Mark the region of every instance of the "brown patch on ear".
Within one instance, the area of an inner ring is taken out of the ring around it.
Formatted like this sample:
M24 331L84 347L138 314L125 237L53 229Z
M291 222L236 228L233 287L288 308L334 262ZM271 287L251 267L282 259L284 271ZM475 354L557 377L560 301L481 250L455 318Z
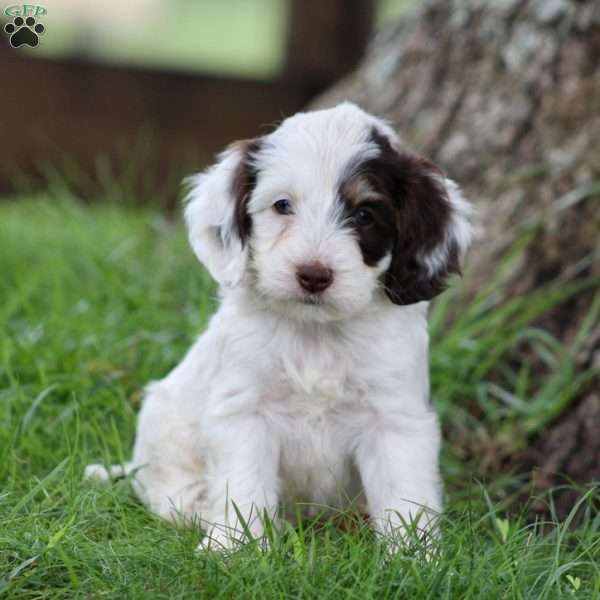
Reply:
M362 202L372 200L376 201L381 200L381 195L375 191L368 178L359 174L343 182L341 187L341 191L344 199L349 208L355 208Z
M239 237L243 245L251 232L252 222L250 216L247 211L247 204L256 184L258 172L253 162L261 147L261 138L256 138L233 143L230 148L238 150L242 156L234 172L231 184L231 192L234 198L235 203L234 218L234 226Z
M355 231L364 262L367 266L375 266L387 255L391 252L395 237L394 216L394 209L388 196L376 190L367 174L360 170L356 172L352 171L339 183L339 196L344 204L344 213L345 221L353 226ZM360 209L365 209L372 218L372 222L366 226L358 226L353 223L353 217Z
M371 139L379 146L381 152L378 157L367 162L364 168L375 188L382 191L390 197L395 211L395 234L390 267L383 277L386 292L393 303L404 305L429 300L443 291L446 286L445 281L448 274L459 271L458 248L454 245L450 245L445 263L433 274L429 274L422 258L444 241L451 216L451 207L447 192L442 180L443 174L434 164L423 158L394 150L386 137L374 128Z

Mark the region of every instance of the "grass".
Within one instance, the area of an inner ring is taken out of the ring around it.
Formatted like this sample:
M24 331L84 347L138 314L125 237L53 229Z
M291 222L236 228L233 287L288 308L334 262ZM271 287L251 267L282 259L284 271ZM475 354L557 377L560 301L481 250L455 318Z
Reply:
M561 410L590 377L575 370L573 354L533 324L548 307L578 290L566 284L527 298L507 298L492 294L503 278L503 271L468 305L450 294L437 304L432 315L433 344L432 367L433 394L448 434L443 460L449 499L441 523L443 535L427 561L418 543L390 558L361 521L347 530L309 522L281 534L266 554L251 545L228 557L212 554L194 555L200 532L178 528L154 518L135 501L125 480L104 488L81 481L82 468L89 462L125 460L131 447L142 385L165 374L180 358L214 309L213 285L189 252L182 228L152 211L103 204L90 208L48 195L0 205L0 564L0 596L11 598L473 598L600 598L600 516L592 510L597 499L590 490L565 521L531 522L526 507L518 508L503 492L504 478L494 477L484 486L476 480L481 454L470 460L461 446L468 437L483 440L512 435L518 447L545 424L549 414ZM514 348L526 343L538 360L551 367L543 378L535 374L533 364L510 361ZM594 306L577 339L584 339L596 316ZM575 517L582 525L569 527Z

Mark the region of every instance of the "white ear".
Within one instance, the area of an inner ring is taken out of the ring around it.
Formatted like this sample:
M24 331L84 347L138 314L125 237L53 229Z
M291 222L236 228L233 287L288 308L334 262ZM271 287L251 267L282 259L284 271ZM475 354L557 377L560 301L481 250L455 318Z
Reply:
M452 211L451 216L448 235L452 243L454 243L458 249L459 260L462 261L467 250L471 243L473 235L473 226L472 222L475 215L475 208L464 197L458 185L446 177L445 182Z
M442 183L445 188L450 206L449 218L444 237L440 243L425 255L419 258L427 267L428 276L433 277L448 269L448 260L456 261L456 270L460 271L460 266L472 239L472 226L471 221L474 211L472 205L466 200L457 184L448 178L443 178Z
M204 172L187 178L184 182L190 186L186 200L185 215L190 243L196 255L218 283L227 286L234 286L240 282L245 271L247 260L247 250L246 237L249 233L249 218L246 212L246 205L255 183L256 173L252 163L253 155L258 149L258 142L254 140L234 144L219 156L219 162Z

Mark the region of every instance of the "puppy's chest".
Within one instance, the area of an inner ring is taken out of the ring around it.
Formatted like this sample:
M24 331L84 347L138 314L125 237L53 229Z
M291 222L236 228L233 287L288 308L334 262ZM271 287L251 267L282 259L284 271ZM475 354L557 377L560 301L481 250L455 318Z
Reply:
M368 412L364 406L364 390L346 360L315 353L297 361L281 360L278 381L268 399L267 409L272 433L278 438L280 451L280 476L284 503L300 501L319 506L341 506L344 498L355 497L354 482L351 453L360 430Z
M336 423L343 421L350 411L355 411L364 402L366 390L351 362L337 352L328 352L309 347L305 351L284 355L275 360L273 383L265 398L267 410L282 418L288 417L298 420L315 422L323 425L330 420L332 426Z
M357 365L339 348L308 344L281 354L272 364L272 383L263 399L263 413L269 425L269 433L277 439L280 452L280 476L284 501L304 501L318 505L341 505L343 498L353 497L356 493L352 454L361 431L365 428L372 415L367 403L368 391Z
M302 457L311 457L310 462L316 464L323 460L330 464L343 459L356 437L372 416L366 400L367 392L357 370L352 363L338 353L313 350L301 355L292 354L281 357L277 365L277 375L264 400L263 413L270 425L271 432L278 438L283 452L290 462L302 461Z

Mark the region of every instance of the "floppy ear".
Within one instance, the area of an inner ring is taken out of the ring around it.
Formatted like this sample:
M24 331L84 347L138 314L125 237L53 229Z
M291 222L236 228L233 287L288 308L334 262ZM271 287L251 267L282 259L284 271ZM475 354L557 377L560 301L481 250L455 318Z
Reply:
M185 216L191 245L198 259L206 266L212 276L218 283L231 286L239 283L245 271L247 260L247 238L250 233L251 221L247 211L247 204L256 182L257 172L253 161L260 145L258 139L234 143L219 156L218 163L202 173L189 177L184 182L190 187L186 199Z
M387 157L387 168L394 169L394 204L396 216L396 233L390 266L384 277L386 292L393 303L404 305L429 300L445 290L447 277L453 273L460 273L461 262L472 236L472 228L469 219L471 208L454 182L446 178L434 164L420 157L396 152L389 144L387 149L396 155Z

